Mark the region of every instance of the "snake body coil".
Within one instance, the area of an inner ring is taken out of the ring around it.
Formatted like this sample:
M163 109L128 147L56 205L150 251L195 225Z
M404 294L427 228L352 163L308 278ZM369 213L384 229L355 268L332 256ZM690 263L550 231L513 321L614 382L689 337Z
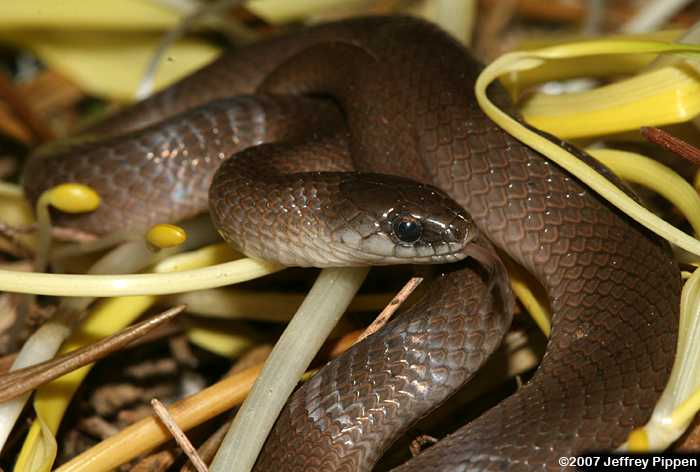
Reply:
M297 167L299 187L284 184L280 187L304 188L305 177L320 176L315 170L375 172L413 179L439 188L467 210L483 235L536 275L548 292L554 317L547 353L533 379L513 396L399 468L403 471L446 470L558 470L556 458L592 449L613 449L647 418L668 377L675 347L680 278L667 247L552 163L500 130L478 109L472 88L480 68L464 49L436 27L415 19L387 17L355 19L319 26L231 53L154 97L127 110L93 131L114 135L108 139L84 139L39 153L30 163L25 187L32 198L48 187L69 180L94 185L108 204L91 215L61 215L60 223L91 231L132 221L141 226L186 217L202 210L214 171L223 158L246 147L272 141L283 142L314 160L307 175ZM257 464L257 470L368 470L399 433L466 381L498 345L511 316L491 298L482 273L468 261L447 267L423 299L392 323L327 366L295 393L280 417ZM402 179L386 187L422 220L420 201L437 197L445 232L429 240L439 251L401 243L392 256L447 255L450 245L468 243L471 220L431 186L404 192ZM225 183L241 179L227 172L241 165L226 163L213 181L211 209L223 235L257 255L270 255L247 235L226 225L245 200ZM366 235L376 260L396 235L396 224L383 229L380 216L365 225L381 227L377 233L344 234L335 239L357 247ZM355 207L340 219L346 222L383 197L373 177L346 192ZM281 166L289 150L276 143L248 149L238 156L256 163L269 157L269 166ZM339 182L315 184L313 192L292 193L307 203ZM261 210L268 232L282 225L265 204ZM175 203L151 208L143 204L171 195ZM409 220L400 220L404 233L409 240L416 231ZM328 261L350 251L347 245L326 256ZM498 89L495 98L507 110L509 105ZM259 207L261 197L251 193L249 200ZM294 237L304 240L304 230L294 229ZM288 261L308 260L293 253ZM317 217L329 207L321 203ZM107 164L95 164L98 154ZM128 189L121 179L132 179Z

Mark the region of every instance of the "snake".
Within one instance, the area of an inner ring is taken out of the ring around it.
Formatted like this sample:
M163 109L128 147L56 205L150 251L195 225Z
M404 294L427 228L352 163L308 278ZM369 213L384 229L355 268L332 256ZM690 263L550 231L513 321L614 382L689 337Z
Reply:
M424 20L400 16L347 18L264 40L229 52L188 77L74 136L39 149L28 161L23 184L28 198L35 201L42 191L64 182L82 182L98 190L104 203L91 214L53 214L57 224L96 234L188 218L208 209L221 237L249 255L302 266L439 263L439 274L420 299L383 328L323 367L293 394L278 419L255 466L257 471L370 471L385 450L419 418L426 415L469 380L501 342L511 323L513 307L508 290L495 275L491 244L536 276L548 294L553 325L544 356L533 378L512 395L403 464L395 470L486 471L560 470L557 457L618 447L632 430L646 421L667 380L675 351L680 289L679 271L667 244L610 205L565 170L500 129L478 108L473 89L482 67L465 48L438 27ZM625 184L583 152L546 134L619 186ZM517 112L504 89L494 84L488 93L501 108L517 118Z

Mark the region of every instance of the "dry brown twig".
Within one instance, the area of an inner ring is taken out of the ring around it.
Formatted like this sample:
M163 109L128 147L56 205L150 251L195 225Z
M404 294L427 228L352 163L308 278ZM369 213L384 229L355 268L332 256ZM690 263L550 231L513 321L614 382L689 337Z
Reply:
M180 305L123 330L109 337L51 360L0 376L0 402L9 400L34 389L41 385L72 371L105 357L110 354L119 350L172 319L184 310L185 306Z
M641 127L640 131L643 137L649 141L666 149L700 167L700 149L682 140L659 128L653 127Z
M357 343L381 329L389 320L396 311L405 301L418 286L423 281L423 277L412 277L374 320L357 339L354 343Z
M211 463L229 428L232 420L228 420L221 425L199 448L197 451L199 455L206 463ZM194 466L189 462L182 466L181 472L194 472Z
M200 457L190 441L163 404L157 398L151 399L151 405L155 413L163 424L168 430L176 442L188 457L198 472L208 472L208 468Z

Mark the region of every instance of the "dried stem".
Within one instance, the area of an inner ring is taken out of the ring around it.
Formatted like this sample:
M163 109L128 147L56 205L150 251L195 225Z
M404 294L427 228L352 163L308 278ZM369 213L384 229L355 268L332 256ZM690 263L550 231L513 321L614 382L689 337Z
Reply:
M358 338L355 342L359 342L376 332L386 324L396 311L414 291L423 280L423 277L412 277L405 285L366 329Z
M21 395L34 389L41 385L83 366L94 362L112 353L121 349L167 322L184 310L185 306L175 307L135 325L125 329L114 335L103 339L95 343L73 351L57 358L0 376L0 403Z
M155 413L163 424L171 434L176 442L186 454L198 472L208 472L208 468L200 457L190 441L163 404L158 399L154 398L151 401L151 405Z
M219 427L200 447L197 452L205 463L211 461L222 442L230 426L232 420L228 420ZM188 462L182 467L181 472L194 472L194 465Z
M700 167L700 149L674 136L659 128L653 127L643 127L639 130L645 139L666 149Z

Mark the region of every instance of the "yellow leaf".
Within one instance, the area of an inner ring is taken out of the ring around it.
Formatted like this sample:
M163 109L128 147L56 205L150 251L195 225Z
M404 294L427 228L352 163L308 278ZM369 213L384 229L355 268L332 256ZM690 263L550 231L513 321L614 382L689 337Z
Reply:
M369 0L297 0L293 1L285 0L252 0L247 3L246 7L255 14L268 21L274 23L282 23L299 19L335 9L343 8L347 9L358 8L371 4Z
M608 85L582 92L557 95L536 94L523 105L522 112L526 121L538 128L566 139L600 135L637 129L642 126L657 126L687 121L700 113L700 82L695 71L681 63L677 65L654 70ZM598 58L599 62L605 62L605 59Z
M160 33L109 33L56 31L34 32L4 31L0 28L0 42L10 43L31 50L51 67L73 80L87 93L121 101L132 101L149 61L162 38ZM220 53L218 48L201 40L186 38L177 42L165 55L156 75L156 89L160 89L212 61Z
M199 323L195 319L187 330L188 337L191 342L209 351L224 357L232 358L236 358L255 345L255 337L250 333L246 333L244 329L240 329L235 331L228 330L226 331L208 326L206 323Z
M0 2L0 31L36 29L64 31L80 29L97 31L108 30L150 31L172 29L181 18L181 13L167 7L162 3L140 0L102 0L96 1L74 0L27 0L25 1L8 1Z
M499 79L514 97L518 97L522 91L534 85L554 80L562 80L580 77L608 77L633 74L638 72L656 58L658 54L640 54L619 54L612 58L608 58L597 56L586 56L570 58L562 58L556 61L547 62L535 69L509 73ZM679 30L668 30L640 35L612 36L607 36L606 39L629 39L665 41L672 42L679 38L684 32ZM561 45L573 41L581 41L581 38L570 37L562 38L552 41L550 37L546 39L536 40L528 40L519 45L517 51L526 51L554 45Z

